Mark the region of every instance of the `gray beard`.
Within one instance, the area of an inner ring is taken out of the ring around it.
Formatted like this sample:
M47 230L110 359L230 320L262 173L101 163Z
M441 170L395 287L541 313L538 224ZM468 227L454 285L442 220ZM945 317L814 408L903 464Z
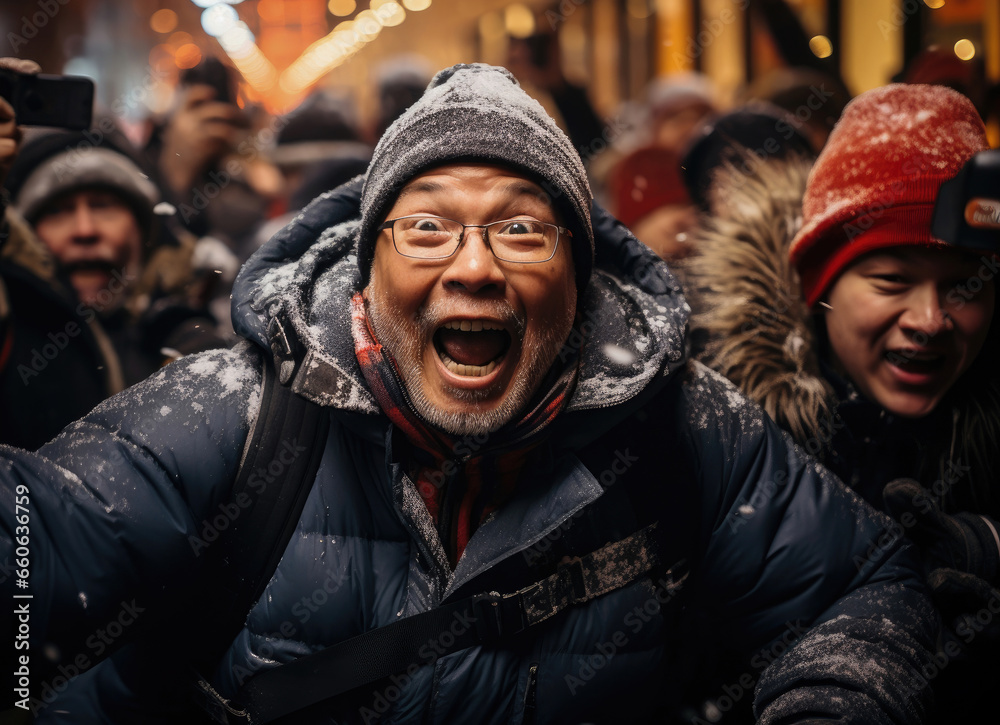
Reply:
M536 391L567 337L575 311L567 309L566 318L530 337L522 338L520 368L513 378L507 393L498 406L492 409L469 412L448 411L435 406L427 399L424 389L424 370L421 341L429 338L441 318L440 303L420 310L412 320L391 303L392 297L380 290L373 276L368 289L367 313L378 340L393 358L413 408L425 421L448 433L461 436L487 434L498 430L524 409ZM483 301L476 303L477 311L486 317L512 320L518 334L524 335L525 324L505 301ZM448 391L456 400L474 404L490 396L494 390L468 390L455 388Z

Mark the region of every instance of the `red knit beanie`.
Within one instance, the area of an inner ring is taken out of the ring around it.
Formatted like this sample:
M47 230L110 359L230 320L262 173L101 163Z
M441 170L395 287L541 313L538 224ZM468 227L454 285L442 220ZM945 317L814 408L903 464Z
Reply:
M862 254L876 249L899 246L938 246L946 243L930 235L930 225L934 203L941 183L955 176L971 155L988 148L983 122L969 99L948 87L927 85L895 84L865 92L848 104L811 171L803 201L804 224L791 244L791 260L799 272L804 298L810 307L818 302L841 271Z
M630 228L648 214L663 206L692 204L681 174L679 155L668 149L655 146L647 146L634 151L620 161L610 173L609 184L615 216Z

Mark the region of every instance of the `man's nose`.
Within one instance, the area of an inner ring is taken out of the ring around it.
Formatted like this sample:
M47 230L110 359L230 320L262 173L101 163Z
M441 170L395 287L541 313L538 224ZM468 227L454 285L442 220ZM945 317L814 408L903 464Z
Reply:
M89 244L95 242L98 237L98 230L95 217L89 205L85 204L78 204L74 210L72 221L72 232L75 243Z
M945 301L936 285L929 281L915 287L908 297L906 307L900 318L900 324L904 329L932 336L953 328L954 324L952 319L945 310Z
M443 276L444 283L450 287L459 288L471 293L490 292L504 292L506 280L503 270L493 253L486 244L485 230L481 228L469 227L465 231L462 243L451 259L448 267Z

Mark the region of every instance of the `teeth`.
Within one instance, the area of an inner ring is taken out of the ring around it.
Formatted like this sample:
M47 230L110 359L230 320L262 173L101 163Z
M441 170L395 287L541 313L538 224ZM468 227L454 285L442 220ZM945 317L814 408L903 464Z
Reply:
M462 376L477 377L481 377L487 375L492 372L503 359L503 356L490 362L486 366L476 365L459 364L452 359L443 351L439 351L439 355L448 370L454 374Z
M470 332L476 332L484 330L504 330L503 326L498 323L487 320L456 320L447 322L443 326L444 329L449 329Z

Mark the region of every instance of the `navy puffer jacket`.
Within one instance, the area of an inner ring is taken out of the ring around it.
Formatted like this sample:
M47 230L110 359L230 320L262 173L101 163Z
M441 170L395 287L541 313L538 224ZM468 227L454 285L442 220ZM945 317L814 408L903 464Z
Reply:
M671 709L683 701L694 662L725 650L746 664L737 699L747 698L759 675L755 703L762 722L794 723L828 714L855 723L918 723L924 715L926 682L921 674L936 628L909 550L883 528L889 524L814 463L726 380L684 357L687 307L669 271L613 219L596 210L597 270L582 297L580 323L566 345L580 347L581 376L572 398L549 436L544 462L475 533L452 571L426 509L401 464L407 447L374 402L354 358L348 301L358 282L354 245L359 184L323 195L250 260L235 288L234 320L245 341L233 349L188 356L98 407L35 455L0 447L1 556L15 557L15 496L26 489L30 534L30 589L16 590L13 576L2 583L5 594L30 592L32 668L50 651L84 673L68 686L63 679L43 683L40 722L156 722L171 719L179 662L195 656L199 642L181 634L165 642L155 637L172 616L198 610L198 593L190 590L203 560L200 545L220 521L260 399L261 371L278 324L296 339L299 355L278 360L295 391L329 408L332 421L321 465L294 534L266 590L209 679L223 697L233 697L247 679L329 645L466 595L486 591L513 591L545 577L564 556L583 555L659 520L663 561L674 578L669 597L653 588L663 570L567 611L498 647L477 647L445 656L362 702L353 719L402 723L493 723L616 722ZM124 640L135 642L98 666L97 661ZM332 722L330 715L295 722Z

